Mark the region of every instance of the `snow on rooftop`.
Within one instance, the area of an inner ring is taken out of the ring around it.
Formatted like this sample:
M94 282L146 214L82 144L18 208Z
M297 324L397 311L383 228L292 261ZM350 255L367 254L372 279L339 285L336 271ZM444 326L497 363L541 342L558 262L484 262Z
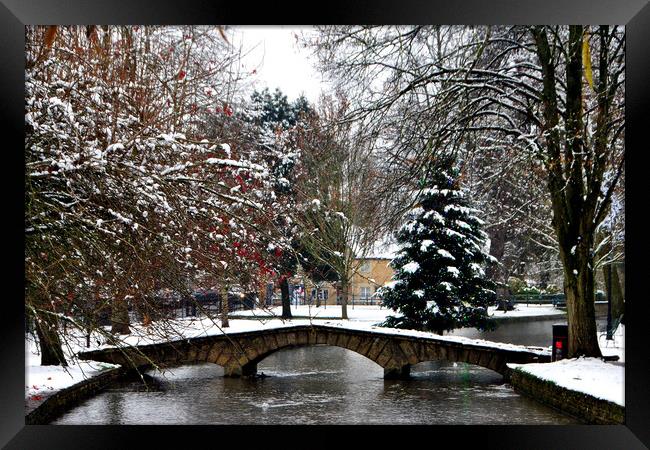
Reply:
M368 259L387 259L391 260L395 258L401 247L394 241L393 236L387 235L376 241L367 253L368 254L363 255L363 258Z

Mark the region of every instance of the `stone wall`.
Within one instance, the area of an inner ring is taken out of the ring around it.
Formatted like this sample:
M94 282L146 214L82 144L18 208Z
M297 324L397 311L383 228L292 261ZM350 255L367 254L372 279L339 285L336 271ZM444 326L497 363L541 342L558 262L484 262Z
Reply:
M589 424L625 424L625 411L624 407L612 402L596 398L589 395L564 388L549 381L538 378L521 370L514 369L508 375L509 381L516 391L583 421Z
M35 405L29 402L26 405L25 425L33 425L46 424L50 422L73 406L99 392L115 381L127 375L130 370L120 367L119 368L109 369L97 375L54 393L41 402Z

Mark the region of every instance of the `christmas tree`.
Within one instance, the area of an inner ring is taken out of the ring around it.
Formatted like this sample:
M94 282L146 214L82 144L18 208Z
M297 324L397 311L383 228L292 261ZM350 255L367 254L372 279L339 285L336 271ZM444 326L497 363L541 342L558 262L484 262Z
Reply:
M473 214L479 211L468 207L468 203L459 187L458 173L453 168L451 161L447 161L439 168L431 172L422 179L419 204L408 213L406 222L397 233L396 237L401 249L391 264L395 271L394 281L382 290L383 304L395 311L399 311L402 316L389 316L382 325L390 327L433 331L439 334L459 327L475 327L481 329L490 329L494 326L487 316L487 307L495 301L494 283L486 278L484 269L487 263L495 261L484 249L487 234L481 230L483 222Z

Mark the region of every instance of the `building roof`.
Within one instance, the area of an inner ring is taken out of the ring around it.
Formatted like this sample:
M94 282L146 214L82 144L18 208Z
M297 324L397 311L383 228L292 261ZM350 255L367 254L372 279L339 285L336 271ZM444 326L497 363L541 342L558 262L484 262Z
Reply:
M394 259L400 248L391 235L386 235L374 243L372 247L367 253L368 254L363 255L362 259L383 259L390 260Z

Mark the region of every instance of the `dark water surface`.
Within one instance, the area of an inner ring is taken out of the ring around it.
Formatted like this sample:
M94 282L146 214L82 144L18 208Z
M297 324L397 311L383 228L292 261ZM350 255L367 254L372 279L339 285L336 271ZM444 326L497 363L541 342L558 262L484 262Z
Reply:
M518 394L495 372L474 365L436 361L421 363L412 368L412 380L383 380L383 368L363 356L342 348L323 346L311 346L277 351L258 364L258 373L263 372L269 378L255 379L223 378L223 368L212 364L188 365L171 369L164 374L149 372L155 382L147 389L137 381L119 383L69 411L52 423L59 424L473 424L574 424L575 420ZM458 330L453 334L511 343L545 346L550 345L551 325L559 320L547 320L533 322L504 324L495 332L481 333L475 330Z

